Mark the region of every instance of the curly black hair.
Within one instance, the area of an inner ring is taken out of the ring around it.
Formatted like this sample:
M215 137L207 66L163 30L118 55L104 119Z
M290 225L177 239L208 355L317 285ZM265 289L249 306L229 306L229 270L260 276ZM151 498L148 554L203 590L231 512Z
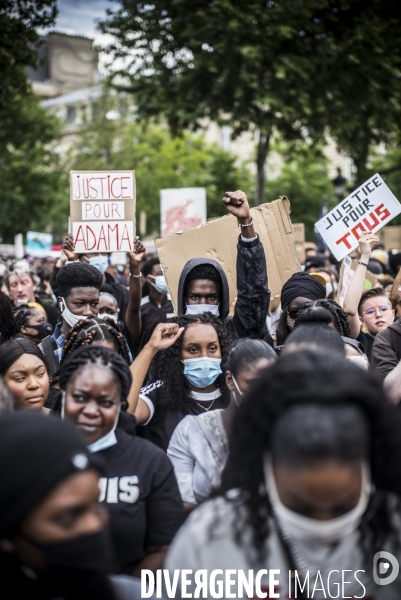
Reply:
M387 401L380 381L371 374L334 355L321 355L305 349L294 361L294 355L285 356L266 369L260 378L255 381L240 406L234 419L228 461L221 480L221 487L218 493L233 503L235 538L237 544L243 544L244 520L241 516L245 505L245 523L252 531L254 548L262 561L265 557L266 539L270 532L268 514L272 512L264 478L264 457L271 455L275 429L281 418L296 407L315 406L327 411L349 407L354 407L362 414L368 429L368 446L366 459L370 462L372 479L377 489L372 495L369 507L360 526L360 542L362 547L371 556L372 547L380 549L384 536L393 536L393 530L388 505L388 492L399 495L401 490L401 440L399 434L401 426L401 415L398 409ZM306 451L315 444L314 436L302 436L303 420L298 418L299 431L296 439L302 439L302 454L310 457ZM333 456L351 456L350 448L340 454L335 450ZM315 447L314 460L320 456ZM352 431L346 436L349 443ZM238 494L234 495L230 490L238 490ZM209 532L213 536L213 526Z
M11 304L9 299L4 293L0 291L0 343L4 342L10 339L16 335L18 331L12 312Z
M146 279L146 276L151 275L153 267L160 264L160 260L157 255L147 260L143 266L141 270L142 270L142 274Z
M116 352L121 355L128 365L131 363L129 348L126 339L119 329L118 324L106 316L105 318L98 318L92 317L79 321L69 332L66 336L61 360L51 379L51 385L58 383L61 369L68 356L75 350L83 346L88 346L98 343L112 343Z
M103 366L110 369L120 386L121 392L121 406L124 411L128 406L127 398L132 384L132 376L129 367L124 359L114 351L106 347L98 346L83 346L68 356L60 369L59 382L61 390L65 390L68 384L76 375L79 371L84 369L88 365L94 364Z
M183 373L181 354L182 341L185 334L185 330L174 344L169 348L158 353L153 360L150 368L152 373L156 374L158 379L164 382L160 405L166 405L169 409L186 410L190 406L196 406L195 400L192 398L188 383ZM197 315L185 315L172 318L170 322L176 323L181 327L187 328L192 325L198 323L211 325L215 329L219 339L222 361L222 369L223 373L217 378L216 383L221 390L222 396L222 400L229 402L229 391L225 383L224 370L232 339L227 329L220 319L209 312Z
M333 300L327 299L323 299L315 301L308 301L299 310L294 326L295 329L300 323L300 317L305 309L321 307L329 311L333 317L336 330L338 331L341 336L352 338L352 335L347 317L342 307L338 303Z
M75 262L61 268L57 275L57 284L59 296L67 298L72 289L80 287L90 287L100 290L103 280L103 276L98 269L91 265L86 264L82 262Z

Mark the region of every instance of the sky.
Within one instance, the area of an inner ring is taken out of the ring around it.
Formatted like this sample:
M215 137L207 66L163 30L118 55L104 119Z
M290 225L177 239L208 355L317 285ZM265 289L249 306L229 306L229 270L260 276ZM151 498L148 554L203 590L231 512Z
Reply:
M55 25L47 30L40 30L40 34L45 34L49 31L57 31L69 34L76 34L85 36L94 39L95 43L98 47L105 46L112 41L112 36L101 34L96 28L96 21L106 18L106 8L117 9L118 5L117 1L107 0L57 0L57 5L59 13ZM105 54L100 53L99 58L99 69L101 74L105 74L108 71L107 66L109 59Z
M84 35L88 37L101 38L101 34L96 31L96 20L106 17L106 9L116 7L116 3L109 0L58 0L57 4L59 12L55 26L51 29L67 33Z

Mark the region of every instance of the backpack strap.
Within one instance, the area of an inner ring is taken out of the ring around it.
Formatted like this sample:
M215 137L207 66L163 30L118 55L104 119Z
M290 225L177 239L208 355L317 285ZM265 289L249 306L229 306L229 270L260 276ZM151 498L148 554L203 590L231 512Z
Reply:
M225 465L227 459L227 455L228 455L219 443L209 428L203 420L204 419L197 417L196 421L199 427L202 431L206 439L213 451L215 453L222 465Z
M53 374L57 367L57 365L54 354L54 350L52 342L49 335L42 340L42 345L43 353L45 357L48 367L49 375Z

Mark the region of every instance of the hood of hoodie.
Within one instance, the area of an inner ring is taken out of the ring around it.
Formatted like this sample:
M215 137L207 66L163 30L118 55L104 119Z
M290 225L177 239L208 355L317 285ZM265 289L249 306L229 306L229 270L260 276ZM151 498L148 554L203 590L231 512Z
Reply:
M186 305L184 296L184 292L186 279L191 270L198 265L207 264L211 265L216 268L220 276L221 283L220 318L225 321L229 311L229 288L227 278L221 265L217 262L211 259L199 258L191 259L185 264L180 276L178 288L178 315L183 315L186 311Z

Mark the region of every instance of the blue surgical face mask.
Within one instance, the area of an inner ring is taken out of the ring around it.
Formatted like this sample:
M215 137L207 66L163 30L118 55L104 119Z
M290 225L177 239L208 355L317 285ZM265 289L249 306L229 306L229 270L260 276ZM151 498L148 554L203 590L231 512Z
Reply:
M99 256L88 257L89 263L91 265L98 269L103 275L109 265L109 261L107 256L103 255L97 255Z
M197 388L201 389L207 387L215 382L218 376L222 373L221 368L221 359L204 357L202 358L186 359L183 361L184 365L184 375L191 384Z
M186 315L195 315L202 314L206 312L209 312L218 317L220 316L219 309L219 305L214 305L208 304L201 303L195 304L187 305L186 310Z
M164 275L159 275L161 276L150 276L154 281L155 282L150 284L155 288L157 292L162 293L166 293L168 289L166 281Z

